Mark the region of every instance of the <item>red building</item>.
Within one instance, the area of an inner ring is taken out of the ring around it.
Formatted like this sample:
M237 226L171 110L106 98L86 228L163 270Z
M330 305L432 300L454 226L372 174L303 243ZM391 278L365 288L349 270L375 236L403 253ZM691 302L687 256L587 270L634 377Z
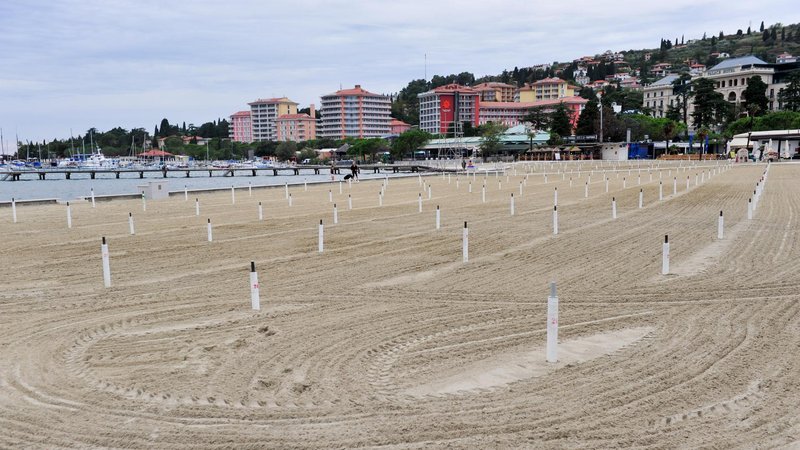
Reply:
M468 122L475 126L479 125L480 93L473 88L455 84L449 84L418 95L420 115L420 129L433 134L443 134L452 133L451 127L455 124L460 124Z

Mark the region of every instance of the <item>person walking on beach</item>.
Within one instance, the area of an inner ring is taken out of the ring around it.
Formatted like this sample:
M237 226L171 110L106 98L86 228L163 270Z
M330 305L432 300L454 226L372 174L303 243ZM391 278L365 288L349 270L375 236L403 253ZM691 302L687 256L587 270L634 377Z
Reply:
M358 177L359 169L355 160L354 160L351 166L350 165L351 174L353 178L357 183L358 181Z

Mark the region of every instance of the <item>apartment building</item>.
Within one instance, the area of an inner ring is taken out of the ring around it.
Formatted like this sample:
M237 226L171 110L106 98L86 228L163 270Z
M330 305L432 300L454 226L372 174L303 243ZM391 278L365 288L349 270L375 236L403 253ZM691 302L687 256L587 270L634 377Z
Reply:
M277 141L276 119L280 116L290 114L297 114L297 103L292 101L285 97L279 98L261 99L248 103L251 108L252 141Z
M411 125L400 120L395 118L391 118L390 125L390 133L393 135L399 135L411 129L412 127Z
M473 88L457 84L450 84L419 94L420 129L433 134L447 134L453 124L460 124L464 122L470 122L475 126L479 125L480 93Z
M483 102L510 102L514 101L515 92L517 88L513 85L499 82L485 82L487 83L482 83L472 86L480 95L480 100Z
M276 141L283 142L289 141L298 142L316 139L316 130L315 105L310 104L310 114L288 114L279 116L275 121L276 127Z
M342 139L347 137L366 138L380 137L390 134L391 110L391 102L389 97L369 92L364 89L358 84L352 89L340 90L334 93L326 95L321 98L321 116L320 127L317 134L321 137L326 138Z
M542 100L534 102L481 102L479 110L479 124L482 125L491 122L501 124L508 127L513 127L524 123L524 118L532 109L541 108L546 112L550 112L559 104L564 104L567 109L573 129L577 126L577 122L581 113L589 101L581 97L574 96L565 98Z
M651 116L662 118L665 117L668 108L676 99L673 95L673 82L678 79L678 75L672 74L643 87L643 106L652 111Z
M240 111L230 116L229 133L233 141L238 142L249 143L253 142L252 134L251 113L250 111Z
M530 84L527 83L519 89L519 95L518 97L520 102L532 102L546 100L550 100L575 96L574 86L569 85L568 81L558 78L546 78Z

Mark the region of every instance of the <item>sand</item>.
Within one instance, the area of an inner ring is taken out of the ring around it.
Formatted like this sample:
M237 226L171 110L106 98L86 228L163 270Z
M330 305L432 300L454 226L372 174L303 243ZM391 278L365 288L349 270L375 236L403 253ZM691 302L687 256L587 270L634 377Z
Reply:
M588 199L583 186L594 162L561 163L565 178L551 169L546 185L541 174L548 166L518 164L508 177L486 177L486 202L481 202L482 175L468 195L466 178L427 176L433 194L418 214L419 178L391 179L381 208L377 203L382 181L363 181L334 194L340 222L334 226L327 185L291 187L293 206L289 208L282 189L238 189L235 206L228 191L200 195L201 216L195 216L194 197L148 202L146 213L139 199L72 203L73 229L67 229L65 205L18 206L19 223L12 224L10 208L0 209L3 286L0 292L0 447L233 448L325 448L696 447L739 448L797 446L800 439L800 242L798 232L800 165L773 165L754 220L746 219L746 203L765 165L737 165L695 186L693 174L718 168L716 161L682 171L686 163L661 164L665 200L658 202L658 171L650 182L647 168L637 184L637 164L622 163L623 172L611 172L608 194L600 171L593 173ZM553 278L559 285L561 360L556 365L544 362L546 301ZM250 310L249 261L255 261L261 284L261 311ZM113 287L102 287L100 236L108 238ZM671 275L660 275L663 235L671 236ZM470 261L462 264L461 239L464 220L469 223ZM559 235L552 235L553 188L558 186ZM718 211L725 212L726 239L716 241ZM317 252L317 225L325 221L325 253ZM214 242L206 242L206 219L214 224ZM611 196L617 199L619 219L611 220ZM442 229L435 230L435 205L441 207ZM520 197L519 188L528 167L534 168ZM128 212L136 221L136 236L128 233ZM516 216L509 215L510 193L515 193ZM265 221L258 221L258 201L264 205ZM644 208L638 209L639 188L644 189ZM678 177L678 195L671 195L674 176Z

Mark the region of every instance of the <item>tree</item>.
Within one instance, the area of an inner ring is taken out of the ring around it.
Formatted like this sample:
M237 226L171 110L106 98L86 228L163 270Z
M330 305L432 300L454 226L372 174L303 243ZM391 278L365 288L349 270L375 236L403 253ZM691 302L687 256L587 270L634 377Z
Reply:
M747 31L747 35L750 35L752 31L751 32L751 28L752 27L748 26Z
M688 110L689 98L693 95L691 83L691 76L688 72L683 72L672 82L673 88L673 92L677 97L677 103L676 107L680 112L681 121L686 125L688 125Z
M595 130L596 130L599 123L598 100L595 98L589 100L584 109L581 113L578 121L575 133L578 135L593 135L597 134Z
M161 138L162 137L167 136L170 134L170 129L171 127L168 120L166 118L162 119L159 129Z
M554 107L553 111L550 115L550 130L551 134L555 134L562 137L568 136L572 134L572 127L569 114L566 105L562 102Z
M286 161L292 158L296 157L297 145L295 142L289 141L278 143L275 154L281 161Z
M396 159L402 159L405 154L412 153L423 146L433 137L430 133L417 129L411 129L401 134L393 143L391 149L392 156Z
M765 26L763 21L762 21L760 26L760 30L758 31L763 32L765 30Z
M743 106L748 112L750 116L758 116L764 114L768 109L769 100L766 96L767 84L762 81L761 77L756 75L747 80L747 87L742 94Z
M782 109L789 111L794 111L796 112L800 111L800 71L796 71L787 76L787 85L779 91L778 96Z
M550 121L550 116L543 107L537 107L530 110L527 115L522 120L531 124L534 129L539 130L543 130L548 128Z
M725 101L724 96L720 93L715 91L715 85L714 81L708 78L701 78L693 82L694 94L694 111L692 115L695 129L699 129L703 127L714 127L716 124L725 122L725 119L728 112L729 104Z
M180 137L172 136L165 139L164 143L166 151L173 153L180 153L184 145L183 141Z
M484 160L489 156L491 156L499 152L502 147L501 136L505 130L504 126L490 122L489 122L482 127L483 132L480 147L482 156Z

